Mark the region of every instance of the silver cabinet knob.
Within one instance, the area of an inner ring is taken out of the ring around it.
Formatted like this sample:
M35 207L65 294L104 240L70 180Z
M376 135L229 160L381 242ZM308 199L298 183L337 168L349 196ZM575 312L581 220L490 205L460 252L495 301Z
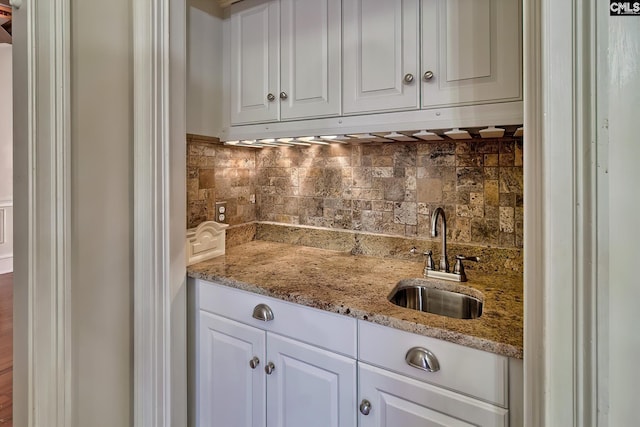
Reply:
M404 76L404 81L405 83L409 83L413 82L414 78L413 74L409 73Z
M280 99L282 100L286 100L288 97L287 93L283 91L283 92L280 93Z
M266 321L270 321L274 319L274 315L273 312L269 306L265 304L258 304L253 311L252 317L258 320Z
M275 100L275 96L271 93L270 92L267 96L267 100L271 102L273 102Z
M249 366L250 364L251 369L256 369L260 362L259 358L256 356L257 357L253 357L249 362Z
M431 71L426 71L423 76L423 78L425 81L429 81L430 80L434 77L434 73Z
M22 4L22 0L10 0L10 6L16 9L20 9L20 8Z
M405 359L406 363L411 366L428 372L436 372L440 370L439 362L434 354L430 351L424 348L420 347L412 347L407 353Z
M275 370L275 365L272 363L274 362L267 362L269 363L265 366L265 370L266 374L271 375L274 370Z
M365 416L369 414L371 409L371 404L368 400L364 399L363 399L359 407L360 412Z

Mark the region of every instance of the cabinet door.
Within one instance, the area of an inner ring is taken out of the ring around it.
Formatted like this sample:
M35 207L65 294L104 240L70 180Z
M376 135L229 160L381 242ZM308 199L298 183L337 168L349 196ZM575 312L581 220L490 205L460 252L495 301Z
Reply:
M312 427L351 427L356 425L356 361L333 353L268 332L268 360L274 363L275 368L267 380L267 424L271 427L297 426Z
M199 323L198 364L196 377L197 401L198 408L196 426L201 427L265 427L266 411L266 385L264 369L265 349L265 332L261 330L202 311L199 312ZM255 357L259 358L259 363L253 370L249 362Z
M367 400L370 404L368 415L363 415L362 406L359 415L359 427L434 427L438 426L459 427L484 426L489 427L504 427L508 425L508 410L450 391L406 377L361 363L359 363L358 371L359 385L359 397L361 401Z
M464 104L521 100L522 63L521 48L521 12L519 0L422 0L422 102L423 108ZM427 79L427 72L432 73L433 77Z
M238 124L274 121L278 119L279 67L279 1L246 0L232 6L230 22L231 30L231 124Z
M281 120L336 115L340 115L341 77L341 0L281 0L281 106Z
M419 19L418 0L343 0L343 50L344 72L343 108L345 113L355 113L415 109L419 108L419 80L418 71L419 41L418 23Z

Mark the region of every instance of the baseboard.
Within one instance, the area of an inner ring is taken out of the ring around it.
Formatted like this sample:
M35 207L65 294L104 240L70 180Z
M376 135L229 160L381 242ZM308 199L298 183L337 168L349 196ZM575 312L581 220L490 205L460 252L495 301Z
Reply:
M0 274L3 274L13 272L13 256L11 255L12 256L8 256L0 258Z

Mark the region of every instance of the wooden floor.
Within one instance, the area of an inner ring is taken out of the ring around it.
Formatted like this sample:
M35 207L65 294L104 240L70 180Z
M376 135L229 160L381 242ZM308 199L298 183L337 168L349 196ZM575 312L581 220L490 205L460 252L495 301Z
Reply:
M12 427L12 378L13 356L13 318L12 314L13 300L13 273L0 275L0 427Z

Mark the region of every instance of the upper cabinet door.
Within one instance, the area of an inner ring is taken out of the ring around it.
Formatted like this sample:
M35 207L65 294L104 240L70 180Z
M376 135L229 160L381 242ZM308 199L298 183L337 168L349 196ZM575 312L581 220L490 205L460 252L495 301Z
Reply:
M241 124L273 121L278 120L279 70L279 36L280 32L279 13L279 5L277 1L246 0L232 6L231 17L231 124Z
M327 116L340 115L341 99L341 0L281 0L281 90L280 96L281 120Z
M415 109L419 108L419 91L420 83L418 63L419 51L419 25L418 0L343 0L343 45L344 77L343 107L344 113L355 113Z
M422 0L422 108L492 102L502 102L522 99L521 10L521 0Z

